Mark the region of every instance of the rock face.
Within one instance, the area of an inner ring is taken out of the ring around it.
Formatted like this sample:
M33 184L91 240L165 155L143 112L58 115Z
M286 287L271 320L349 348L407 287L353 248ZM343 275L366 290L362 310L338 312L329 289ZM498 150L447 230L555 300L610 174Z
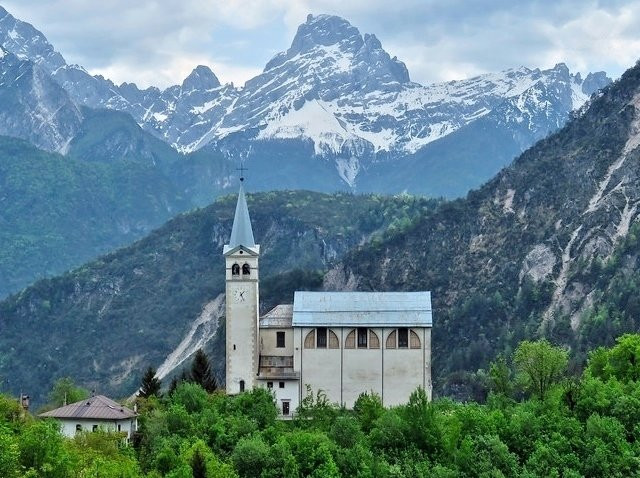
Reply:
M625 331L637 330L637 285L640 281L637 265L640 254L638 217L640 205L640 64L625 73L619 81L609 86L583 111L558 132L539 142L488 183L465 199L446 203L435 214L427 215L406 233L386 240L375 251L364 249L348 257L328 277L349 277L363 289L381 290L428 289L434 292L434 362L442 363L441 377L452 371L477 370L493 354L486 351L506 351L519 339L541 334L573 347L577 354L595 345L606 343ZM440 379L440 390L451 394L456 392Z
M346 20L332 15L309 15L296 34L289 49L274 56L260 74L240 88L222 84L207 66L197 66L181 85L172 86L162 91L154 87L142 90L132 83L117 85L100 76L90 76L82 67L66 64L41 33L5 12L0 24L0 44L22 59L29 59L50 73L77 105L113 109L130 114L138 124L184 154L204 148L219 151L234 165L241 159L253 162L258 173L276 168L292 172L293 184L283 177L264 179L257 189L272 189L275 178L285 182L279 187L302 187L323 190L348 189L360 191L400 192L404 190L435 195L457 196L487 179L533 143L563 125L572 111L581 107L590 95L610 82L603 72L588 75L584 80L561 63L550 70L518 68L459 81L424 86L410 81L406 65L395 57L391 58L375 35L363 34ZM208 183L229 183L231 176L206 178ZM323 173L309 173L309 159L314 159ZM443 140L458 131L455 141Z
M0 49L0 83L0 134L22 138L45 150L65 153L71 140L80 130L82 116L79 109L71 100L66 91L53 80L46 70L30 61L20 59L12 54Z

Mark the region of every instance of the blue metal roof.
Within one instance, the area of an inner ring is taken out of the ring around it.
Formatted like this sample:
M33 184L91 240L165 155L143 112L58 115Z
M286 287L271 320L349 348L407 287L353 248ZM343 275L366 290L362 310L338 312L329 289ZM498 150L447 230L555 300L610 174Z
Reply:
M429 291L415 292L318 292L296 291L294 297L293 315L292 326L299 326L375 326L428 327L432 326L432 318L431 297Z

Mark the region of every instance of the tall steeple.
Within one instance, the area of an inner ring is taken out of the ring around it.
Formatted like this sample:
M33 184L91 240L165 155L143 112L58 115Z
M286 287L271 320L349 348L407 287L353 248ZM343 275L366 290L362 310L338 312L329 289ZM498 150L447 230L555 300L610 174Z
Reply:
M238 246L244 246L250 248L255 247L255 243L248 209L242 182L241 181L238 197L229 245L230 248L234 248Z
M259 363L259 266L260 246L255 243L241 176L241 181L229 244L224 246L226 289L226 311L225 315L226 333L226 390L230 395L253 389Z

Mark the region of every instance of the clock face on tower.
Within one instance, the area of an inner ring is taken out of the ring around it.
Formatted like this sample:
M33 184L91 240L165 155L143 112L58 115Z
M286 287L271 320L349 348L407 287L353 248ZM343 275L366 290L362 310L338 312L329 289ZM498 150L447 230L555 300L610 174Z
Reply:
M248 299L248 290L247 290L243 288L238 288L233 291L232 295L234 302L243 303L241 302L246 302Z

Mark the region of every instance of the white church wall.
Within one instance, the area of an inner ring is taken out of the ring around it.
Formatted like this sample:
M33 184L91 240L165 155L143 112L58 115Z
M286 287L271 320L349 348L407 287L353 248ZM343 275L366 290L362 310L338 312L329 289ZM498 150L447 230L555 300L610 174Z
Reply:
M382 387L382 352L381 348L375 349L356 349L345 349L343 352L343 364L342 379L343 387L342 400L347 408L352 408L359 395L364 392L373 392L381 396L383 392Z
M430 328L412 329L417 332L421 341L421 348L417 349L403 348L385 349L384 364L384 387L383 404L388 407L407 403L411 393L419 387L424 387L431 399L430 363L427 363L427 359L430 355ZM385 334L385 343L388 336L389 332Z
M301 379L301 393L303 397L306 395L306 386L310 385L314 394L321 389L326 395L328 400L333 403L341 403L341 379L340 375L341 359L341 348L334 349L324 348L305 349L302 343L296 344L301 349L299 368ZM302 328L301 338L303 343L305 335L312 330L312 328ZM333 329L339 338L340 331L337 329Z

